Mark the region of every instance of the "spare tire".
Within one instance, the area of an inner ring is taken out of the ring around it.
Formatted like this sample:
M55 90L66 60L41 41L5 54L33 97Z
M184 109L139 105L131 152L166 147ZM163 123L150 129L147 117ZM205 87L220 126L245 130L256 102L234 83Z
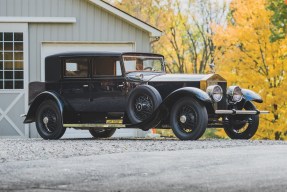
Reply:
M132 124L136 124L141 122L149 118L158 107L161 104L162 100L161 96L157 90L153 87L149 85L141 85L137 87L130 93L130 94L128 98L127 107L126 111L130 120Z

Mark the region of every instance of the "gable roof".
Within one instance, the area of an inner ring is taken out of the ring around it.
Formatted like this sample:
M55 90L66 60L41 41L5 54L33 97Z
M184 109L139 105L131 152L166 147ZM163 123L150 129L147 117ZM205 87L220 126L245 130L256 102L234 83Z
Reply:
M134 25L148 32L149 32L150 36L153 37L160 37L162 33L160 30L152 26L141 20L140 20L133 16L115 7L108 3L101 0L87 0L90 2L113 14Z

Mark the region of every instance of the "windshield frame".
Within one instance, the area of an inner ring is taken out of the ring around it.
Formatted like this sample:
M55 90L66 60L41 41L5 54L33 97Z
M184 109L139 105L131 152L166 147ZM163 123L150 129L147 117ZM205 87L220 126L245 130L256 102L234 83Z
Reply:
M162 55L154 54L125 54L123 55L122 56L122 61L124 72L124 74L132 73L134 72L139 73L143 72L156 73L165 73L166 69L165 68L165 64L164 57ZM125 57L129 57L140 58L146 57L148 61L148 58L154 58L160 60L161 64L161 71L157 71L141 70L127 71L126 68L125 61Z

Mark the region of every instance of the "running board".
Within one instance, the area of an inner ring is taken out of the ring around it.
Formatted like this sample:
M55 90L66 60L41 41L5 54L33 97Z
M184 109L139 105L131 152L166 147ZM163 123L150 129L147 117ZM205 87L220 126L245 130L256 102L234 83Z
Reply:
M126 128L126 125L122 124L63 124L63 127L70 128Z
M268 111L249 110L217 110L216 109L215 114L219 114L234 115L254 115L263 114L267 114L270 112Z

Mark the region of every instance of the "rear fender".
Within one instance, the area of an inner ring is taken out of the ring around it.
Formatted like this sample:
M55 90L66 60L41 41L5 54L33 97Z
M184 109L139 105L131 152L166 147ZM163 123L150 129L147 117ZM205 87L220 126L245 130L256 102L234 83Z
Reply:
M242 91L245 101L254 101L258 103L263 103L263 101L260 95L251 90L246 89L242 89Z
M67 119L71 118L71 114L69 108L69 107L66 103L60 96L58 93L49 91L45 91L36 96L36 97L31 104L25 119L24 122L25 123L30 123L35 122L36 114L36 112L40 104L44 101L50 99L48 100L53 100L58 106L62 116L64 122Z

